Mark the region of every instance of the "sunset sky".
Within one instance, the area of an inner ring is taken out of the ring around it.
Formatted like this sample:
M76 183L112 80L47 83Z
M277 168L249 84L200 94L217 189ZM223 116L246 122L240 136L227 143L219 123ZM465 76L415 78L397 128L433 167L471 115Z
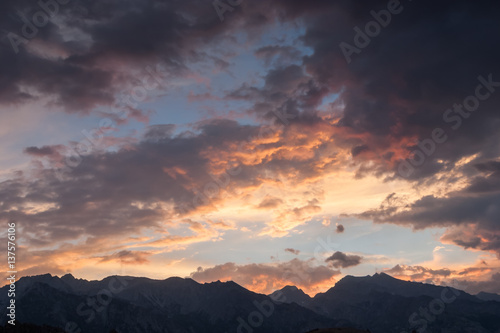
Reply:
M5 241L8 222L17 222L19 276L50 273L59 276L70 273L79 278L98 279L111 275L129 275L163 279L172 276L190 277L199 282L232 280L254 291L266 293L293 283L311 295L329 288L345 275L371 275L379 271L407 280L453 285L469 292L500 292L500 5L497 1L437 1L212 0L44 0L40 2L19 0L0 2L0 220Z

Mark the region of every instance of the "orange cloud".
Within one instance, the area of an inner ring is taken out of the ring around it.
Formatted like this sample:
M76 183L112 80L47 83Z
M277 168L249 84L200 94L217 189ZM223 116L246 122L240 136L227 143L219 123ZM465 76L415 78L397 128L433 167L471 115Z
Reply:
M497 277L500 276L500 267L498 264L490 266L483 260L477 262L474 266L468 267L444 268L432 268L416 265L397 265L384 271L386 273L403 280L429 283L439 285L441 284L448 285L473 293L481 291L487 291L496 293L500 292L500 283Z
M334 277L340 274L340 271L324 266L314 266L311 260L307 261L303 261L296 258L290 261L279 263L253 264L239 265L231 262L204 269L200 266L196 272L191 273L191 277L198 282L226 281L231 280L253 291L268 294L287 285L295 285L311 295L329 288L333 286L335 282Z

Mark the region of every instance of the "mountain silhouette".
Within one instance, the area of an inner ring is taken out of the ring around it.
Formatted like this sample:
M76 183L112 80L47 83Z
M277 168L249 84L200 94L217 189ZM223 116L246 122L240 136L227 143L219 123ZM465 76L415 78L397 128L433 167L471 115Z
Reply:
M113 330L119 333L145 332L192 333L204 332L209 333L259 333L351 332L346 327L372 333L409 332L425 328L428 332L457 332L498 333L500 329L500 302L491 299L485 300L453 288L399 280L384 274L361 277L346 276L325 292L311 297L295 286L287 286L268 295L252 292L234 282L216 282L201 284L191 279L174 277L163 280L125 276L111 276L99 281L88 281L68 275L58 277L47 274L21 278L16 284L16 320L20 323L58 328L74 333L108 333ZM0 304L5 310L7 305L7 285L0 294ZM1 324L5 325L8 318L3 310Z

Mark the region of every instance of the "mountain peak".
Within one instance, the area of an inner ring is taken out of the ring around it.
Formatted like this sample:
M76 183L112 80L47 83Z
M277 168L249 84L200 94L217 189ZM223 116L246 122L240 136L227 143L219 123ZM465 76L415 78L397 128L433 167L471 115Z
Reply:
M394 280L398 280L390 275L383 272L379 272L381 273L375 273L375 274L371 276L371 278L376 279Z
M34 276L31 277L36 277L42 279L50 278L54 277L49 273L45 273L47 274L43 274Z
M305 306L310 303L311 297L295 286L287 285L281 289L277 290L270 294L271 298L283 299L285 303L296 303L300 305Z
M283 290L292 291L303 291L301 290L295 286L291 285L288 285L284 287L280 290L285 291Z
M372 284L370 283L381 284L401 283L405 283L408 281L399 280L385 273L381 272L382 273L376 273L372 275L361 276L357 276L347 275L338 281L335 286L341 286L345 284L360 283L367 283Z
M495 301L500 302L500 295L495 293L481 292L476 295L477 299L478 298L485 301Z
M29 280L35 282L43 282L50 281L54 278L58 278L48 273L46 274L36 275L32 276L28 276L20 277L22 278L18 281L25 281L25 282Z
M65 274L65 275L60 278L65 281L69 281L76 280L76 278L70 273L69 273Z
M194 280L193 279L188 277L182 278L183 277L173 276L175 277L170 277L165 279L164 281L175 282L179 283L183 283L200 284Z

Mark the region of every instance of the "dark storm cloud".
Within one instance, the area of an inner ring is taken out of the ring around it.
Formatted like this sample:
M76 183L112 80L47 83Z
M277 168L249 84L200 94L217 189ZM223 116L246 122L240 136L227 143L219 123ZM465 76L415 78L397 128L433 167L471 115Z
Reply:
M298 1L256 1L244 3L221 23L211 3L195 0L187 2L179 1L98 1L79 1L67 8L61 4L57 20L41 28L35 38L26 45L21 45L19 54L12 53L10 42L4 38L4 50L0 64L2 92L0 102L9 103L37 99L35 95L23 88L28 86L43 94L51 96L68 111L87 111L95 106L113 104L117 92L124 88L115 68L107 65L117 61L138 66L142 63L163 62L171 73L181 74L189 64L210 57L202 50L203 46L222 41L229 32L246 31L254 40L275 22L302 22L305 33L299 40L313 51L300 59L296 46L284 45L269 45L256 50L256 55L270 61L274 58L279 59L264 77L264 87L254 87L247 84L232 92L228 97L249 99L255 103L250 112L275 120L276 112L298 119L301 113L315 115L315 109L326 95L337 93L345 108L337 127L342 129L337 138L339 144L349 145L354 157L360 160L373 159L379 162L359 173L395 171L399 160L417 148L414 138L427 139L434 128L442 127L450 138L411 175L413 180L428 176L451 166L463 156L481 152L485 158L493 156L498 145L497 126L500 94L494 94L482 103L479 110L463 122L459 131L450 131L451 124L443 121L443 112L474 92L479 74L486 77L491 73L495 81L500 81L499 49L494 42L500 26L496 18L500 5L494 1L477 2L457 1L400 1L398 14L392 15L389 23L358 53L352 55L352 62L348 64L339 44L343 42L355 45L355 26L364 30L367 23L375 20L373 15L387 10L389 1L358 2L313 0L306 3ZM14 3L2 3L2 28L7 32L21 33L23 22L16 13L20 10L29 18L39 9L35 3L22 1ZM54 48L59 57L43 57L30 48L35 41Z
M0 57L0 104L7 104L37 100L40 94L50 97L67 112L88 112L98 106L107 106L115 102L115 95L128 87L124 84L133 79L118 66L145 66L161 62L173 76L182 74L188 62L202 60L207 57L198 56L198 50L219 37L224 28L230 27L231 19L222 26L211 3L194 0L188 3L180 1L131 1L125 2L112 0L103 2L94 0L61 2L46 0L41 3L49 3L48 7L37 2L21 0L16 2L6 1L0 7L1 48ZM47 16L46 11L53 17L49 22L36 21Z
M345 268L359 265L362 261L363 257L356 255L352 255L337 251L332 256L328 257L325 261L330 263L330 265L336 268Z
M282 63L286 63L270 69L263 78L265 83L261 86L252 86L246 83L230 92L226 97L228 99L246 100L253 103L252 107L246 111L252 115L256 115L261 119L270 120L277 124L284 125L288 125L291 123L307 126L320 123L327 124L324 120L319 117L315 109L321 102L327 92L327 88L318 85L314 78L304 71L304 67L286 62Z
M486 76L492 72L494 81L500 81L500 66L497 60L500 50L493 42L500 31L500 24L492 17L500 11L499 3L492 1L476 3L462 1L414 2L401 1L402 12L392 16L391 22L358 53L352 56L352 62L348 65L339 46L343 41L354 45L355 25L364 30L366 23L374 20L369 11L387 10L387 1L356 3L340 1L332 9L336 14L326 11L322 14L311 14L303 40L315 52L304 60L308 72L320 83L337 91L344 90L340 97L345 104L345 110L339 125L358 134L361 142L353 150L353 156L359 154L360 148L368 144L381 151L390 152L399 147L408 152L416 147L404 142L404 138L415 137L422 139L430 137L433 128L442 127L451 137L411 176L415 179L430 175L445 167L446 163L437 163L438 159L453 163L464 156L483 151L485 155L490 153L482 147L490 145L498 147L498 132L495 123L499 117L497 110L500 103L500 93L496 93L480 105L480 109L468 119L464 119L462 127L455 133L443 119L444 111L474 93L478 75ZM392 162L401 157L401 151L395 154Z
M37 100L36 96L23 90L27 87L34 88L36 92L53 98L56 105L63 106L69 113L78 110L85 112L100 104L109 104L114 101L113 94L115 90L112 86L112 72L95 68L85 68L73 63L67 59L48 60L23 52L18 55L5 51L0 54L0 69L2 76L0 83L0 103L6 104Z
M393 222L403 224L410 224L416 229L421 229L432 226L448 226L454 224L459 224L472 223L482 221L492 227L496 226L496 221L498 216L495 208L500 197L498 194L485 197L454 196L445 198L439 198L431 195L423 197L409 205L409 211L392 214L394 206L380 211L366 212L363 216L374 218L376 221ZM493 215L488 214L489 210Z
M294 1L275 1L272 5L257 1L250 6L243 4L243 16L247 17L259 13L265 18L264 22L272 22L272 16L291 21L300 17L306 31L300 40L314 51L303 58L303 74L291 64L287 67L282 62L268 72L264 88L243 86L228 97L254 99L255 104L251 111L270 117L275 110L296 116L304 112L311 112L327 94L339 93L344 109L338 127L342 130L337 141L351 146L353 156L361 161L371 159L380 162L361 170L360 176L370 172L382 173L396 171L400 160L407 157L417 148L417 141L431 137L434 128L442 128L448 138L446 142L439 144L434 153L408 177L418 180L450 168L462 157L479 152L483 158L497 157L498 139L497 122L499 118L500 94L493 90L476 112L461 120L460 128L456 131L451 127L457 124L456 113L448 114L447 121L443 118L446 111L475 93L479 75L486 79L491 75L493 82L500 82L500 66L497 60L500 55L500 50L494 42L500 30L496 14L500 12L500 5L494 1L481 2L451 1L432 2L386 1L361 2L342 1L330 2L318 0L305 3ZM392 14L388 24L371 38L368 44L352 55L352 61L348 63L339 45L344 42L355 46L356 27L364 31L367 23L376 21L375 17L387 14L389 6L397 6L397 14ZM268 59L283 51L283 46L261 48L256 53ZM366 154L369 148L373 154Z
M471 193L480 194L485 194L489 193L500 192L500 162L496 161L487 161L489 162L478 163L472 166L482 174L476 175L471 184L467 189L467 192Z

